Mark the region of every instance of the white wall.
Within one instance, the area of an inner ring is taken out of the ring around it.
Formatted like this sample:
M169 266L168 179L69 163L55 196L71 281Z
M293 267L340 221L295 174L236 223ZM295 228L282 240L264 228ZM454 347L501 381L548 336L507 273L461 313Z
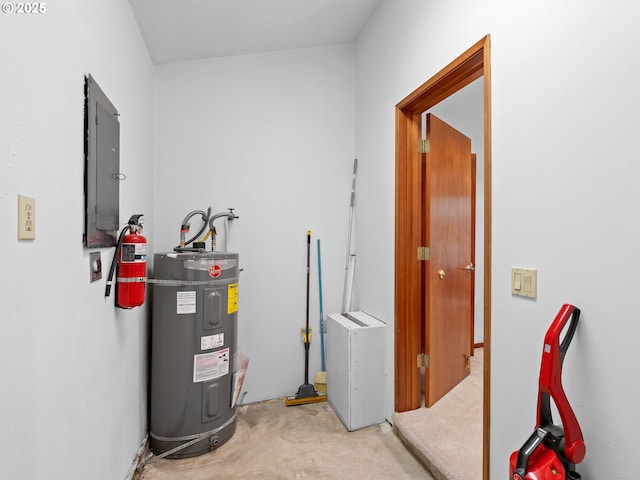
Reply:
M47 2L44 14L0 14L0 106L0 217L4 226L0 231L2 255L0 283L0 426L0 464L3 478L26 479L124 479L146 432L146 308L116 312L112 298L104 300L104 281L89 283L89 250L82 246L84 187L84 75L91 73L121 113L121 165L128 178L121 186L121 220L135 212L151 214L152 185L148 178L152 163L152 66L127 0ZM17 241L17 194L25 194L36 198L36 240ZM102 249L103 268L107 269L114 249Z
M635 314L635 245L640 229L634 219L640 203L635 138L640 122L636 53L638 5L632 1L516 4L505 0L427 3L417 0L385 0L361 34L354 54L352 47L331 47L172 65L157 68L154 115L152 67L126 0L57 3L38 16L0 15L0 60L3 66L0 94L0 214L6 226L0 232L3 255L0 285L0 379L2 397L0 459L4 476L16 478L124 478L146 429L146 308L117 312L103 297L104 282L88 283L88 251L81 246L83 223L83 76L91 72L121 113L121 162L128 179L121 190L121 215L145 213L152 248L169 251L177 242L180 219L192 208L236 209L241 218L231 226L230 248L242 254L239 348L251 358L245 402L294 393L303 378L303 349L298 332L305 320L305 230L312 229L311 322L316 331L312 344L311 377L318 369L316 238L322 238L325 313L340 310L353 156L358 154L356 306L393 324L394 105L485 34L492 34L493 110L493 262L491 469L494 478L506 475L508 455L525 441L535 422L536 385L543 334L562 302L573 302L583 310L583 320L566 360L565 385L587 439L587 457L581 468L584 478L620 478L632 469L640 419L635 403L640 389L634 375L640 362L634 348L640 337ZM17 194L35 196L37 204L37 240L16 241ZM530 302L509 295L511 266L537 267L539 299ZM393 355L388 355L387 412L393 411ZM108 266L113 251L103 249L103 263ZM386 343L392 353L392 327ZM157 162L152 170L152 142Z
M359 306L386 319L393 319L394 129L394 105L488 32L492 41L493 187L491 478L507 476L509 453L519 448L534 428L538 373L543 335L562 303L573 303L583 310L583 319L565 361L564 385L581 424L587 444L587 457L579 469L584 478L620 478L633 469L640 414L635 406L640 389L634 375L640 363L635 349L640 338L634 277L639 263L635 253L640 228L635 220L640 202L638 190L637 132L640 125L639 67L635 50L640 41L636 24L640 7L633 1L552 2L516 3L505 0L478 2L424 2L416 0L387 0L371 18L360 37L356 49L356 152L363 166L359 184L358 237L369 239L358 244L359 269L356 290ZM512 265L538 268L538 300L532 301L510 296L510 273ZM393 406L393 357L388 358L388 412Z
M178 244L180 223L188 212L212 206L215 213L233 207L240 218L229 225L229 250L239 252L241 266L238 323L238 349L251 359L245 382L245 403L294 394L304 379L304 349L299 331L306 319L306 231L312 230L311 252L310 325L314 332L311 345L310 382L320 368L317 239L321 238L324 312L338 312L341 306L354 147L354 69L353 46L337 46L180 63L156 67L156 138L155 203L154 243L157 251L168 251ZM224 221L217 225L219 246L224 245ZM196 216L191 229L196 230L200 223Z

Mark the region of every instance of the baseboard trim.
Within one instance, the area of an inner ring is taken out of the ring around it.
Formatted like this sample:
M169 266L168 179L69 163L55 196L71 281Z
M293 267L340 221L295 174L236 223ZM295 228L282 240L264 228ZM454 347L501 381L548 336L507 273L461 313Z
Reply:
M149 437L148 432L144 438L126 476L125 480L141 480L141 472L138 468L142 461L148 454L150 452L149 441Z

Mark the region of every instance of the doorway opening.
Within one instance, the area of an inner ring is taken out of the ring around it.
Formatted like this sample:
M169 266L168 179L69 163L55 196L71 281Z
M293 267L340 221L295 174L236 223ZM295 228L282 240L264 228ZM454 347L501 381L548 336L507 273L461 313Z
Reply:
M483 188L484 192L483 267L483 343L484 347L482 408L483 446L483 479L488 480L489 476L491 331L491 113L490 38L488 34L396 105L396 133L395 280L395 412L402 412L420 408L421 398L421 382L420 367L416 360L430 353L422 351L423 314L422 297L424 289L422 271L426 245L422 244L425 219L423 204L424 187L422 180L424 174L419 146L421 138L423 113L464 87L483 76L484 118L483 133L484 145L484 169Z

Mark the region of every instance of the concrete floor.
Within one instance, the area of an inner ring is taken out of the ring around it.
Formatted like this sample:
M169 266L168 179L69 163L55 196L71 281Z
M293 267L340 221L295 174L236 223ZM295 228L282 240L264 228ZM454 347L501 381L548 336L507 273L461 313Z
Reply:
M238 407L237 429L233 437L217 449L201 456L180 460L170 460L160 459L143 467L140 479L145 480L188 480L253 479L257 478L273 480L282 479L392 479L433 480L433 478L417 459L409 452L388 423L374 426L353 432L348 432L327 402L306 405L286 407L283 398Z

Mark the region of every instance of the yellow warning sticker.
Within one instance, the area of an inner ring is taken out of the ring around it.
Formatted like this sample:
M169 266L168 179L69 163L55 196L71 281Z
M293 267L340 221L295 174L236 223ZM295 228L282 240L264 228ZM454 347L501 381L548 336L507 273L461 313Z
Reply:
M238 283L228 284L228 299L227 314L231 314L237 312L238 308Z

